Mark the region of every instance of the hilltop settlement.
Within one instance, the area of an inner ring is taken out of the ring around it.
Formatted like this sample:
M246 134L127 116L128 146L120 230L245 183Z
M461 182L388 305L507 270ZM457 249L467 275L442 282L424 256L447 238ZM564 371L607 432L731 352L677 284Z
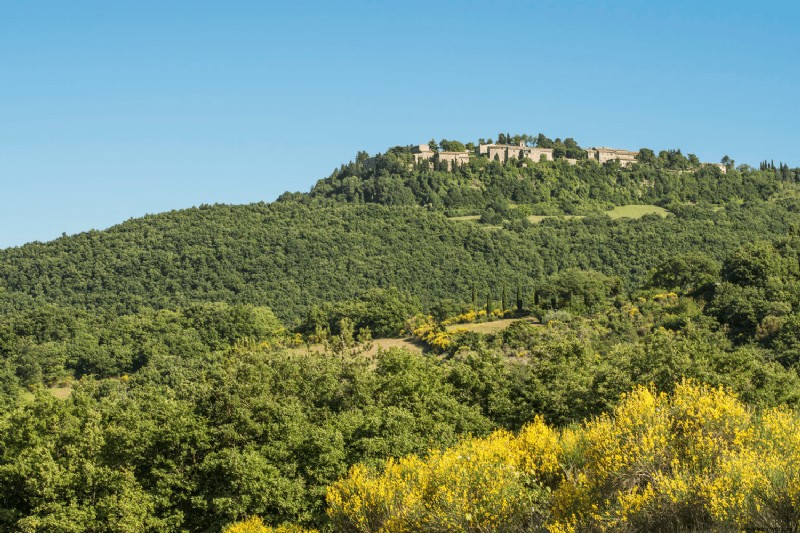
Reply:
M466 149L454 151L450 150L440 150L435 144L429 143L413 145L411 149L416 166L422 165L435 166L444 170L451 171L456 167L468 163L471 157L484 157L496 162L505 163L512 160L527 160L531 162L545 162L561 159L570 164L575 165L581 160L593 161L601 165L610 162L616 162L623 168L636 164L639 160L640 152L623 149L604 147L592 147L579 152L580 157L567 157L556 153L556 149L537 145L522 140L515 144L486 142L478 144L473 150ZM727 166L720 163L702 163L712 165L720 169L723 173L727 172ZM364 164L368 167L375 166L375 157L366 160Z

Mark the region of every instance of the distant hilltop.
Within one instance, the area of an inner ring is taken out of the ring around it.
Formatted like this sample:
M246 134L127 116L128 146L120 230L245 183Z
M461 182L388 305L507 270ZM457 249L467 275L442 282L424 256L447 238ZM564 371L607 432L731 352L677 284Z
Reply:
M485 142L481 142L476 146L471 144L463 145L454 141L445 141L446 145L454 145L464 148L463 150L438 150L435 144L429 143L414 145L410 148L416 165L438 163L439 167L451 172L454 167L468 163L471 157L483 157L502 163L512 160L528 160L532 162L545 162L559 159L574 165L583 160L594 161L600 165L614 161L622 167L628 167L638 162L640 152L608 147L596 147L582 149L576 145L570 149L572 157L557 153L557 149L543 146L532 146L523 139L516 144ZM722 173L727 173L727 165L720 163L702 163L717 167ZM374 167L376 159L372 157L364 161L365 166Z

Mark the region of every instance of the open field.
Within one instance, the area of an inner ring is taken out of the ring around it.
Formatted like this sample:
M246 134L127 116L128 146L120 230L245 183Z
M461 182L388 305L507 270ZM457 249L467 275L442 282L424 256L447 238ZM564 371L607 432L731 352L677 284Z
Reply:
M656 214L663 217L667 216L669 211L661 207L654 205L648 205L628 204L630 205L617 206L610 210L603 212L613 219L628 218L637 219L650 214ZM532 223L539 223L545 219L554 218L559 218L567 220L584 218L584 215L531 215L526 218ZM480 219L480 215L468 215L466 216L450 217L450 220L472 222L476 222Z
M649 214L656 214L665 217L670 212L661 207L653 205L626 205L622 206L618 206L611 210L606 212L612 219L625 218L630 218L637 219Z
M538 324L538 321L530 317L521 319L517 318L508 319L504 319L488 322L479 323L459 324L452 325L447 328L450 331L457 329L465 329L468 331L486 334L496 333L496 332L501 331L511 325L512 323L520 321L520 320Z
M68 385L64 386L52 387L49 390L50 394L56 398L61 399L66 399L71 395L72 391L72 387Z
M422 353L425 346L416 339L412 337L405 338L389 338L373 339L372 344L372 348L363 354L367 356L372 356L376 354L379 349L386 350L393 348L402 348L417 353ZM292 348L289 351L293 353L323 352L325 347L321 344L313 344L310 348L303 346Z
M584 215L531 215L527 217L530 222L534 223L538 223L546 219L553 218L561 218L566 220L584 218Z

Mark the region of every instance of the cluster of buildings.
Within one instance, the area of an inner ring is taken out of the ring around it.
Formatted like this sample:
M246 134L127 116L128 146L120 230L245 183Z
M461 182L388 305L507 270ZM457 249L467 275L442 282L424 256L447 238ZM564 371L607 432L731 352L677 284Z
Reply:
M517 145L507 144L482 144L478 146L477 154L502 163L512 160L519 160L528 159L534 162L549 161L554 161L554 150L549 148L531 147L522 142ZM421 144L412 147L411 151L416 165L425 162L443 164L449 172L455 167L468 163L471 153L467 151L435 151L427 144ZM587 158L601 164L611 161L618 161L622 167L627 167L636 163L639 152L605 147L586 148ZM727 169L723 164L712 164L725 173ZM564 158L565 161L571 164L577 164L578 159ZM374 158L370 159L366 165L374 164Z
M534 162L549 161L554 161L554 150L550 148L531 147L522 142L517 145L507 144L480 144L477 151L478 155L487 157L491 160L504 163L512 159L516 160L529 159ZM412 147L412 153L416 164L425 161L440 162L445 164L448 170L468 162L470 155L470 151L456 152L434 152L427 143ZM587 149L588 158L601 164L613 160L619 161L622 166L628 166L636 162L638 152L602 147ZM564 160L571 164L577 164L577 159L565 158Z
M527 147L522 141L519 145L497 144L480 144L478 150L478 155L486 155L489 159L502 162L505 162L511 159L523 159L527 158L535 162L546 161L553 161L553 149L534 147Z

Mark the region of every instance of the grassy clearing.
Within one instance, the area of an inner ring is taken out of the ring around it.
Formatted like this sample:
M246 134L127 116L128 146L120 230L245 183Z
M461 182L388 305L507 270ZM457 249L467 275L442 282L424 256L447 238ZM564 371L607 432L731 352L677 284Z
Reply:
M531 215L527 217L530 222L534 223L538 223L546 219L553 218L559 218L567 220L584 218L584 215Z
M448 326L448 332L457 329L465 329L468 331L484 334L489 334L496 333L505 329L512 324L521 320L538 324L538 323L535 319L528 317L530 318L519 319L515 318L509 319L503 319L489 322L468 324L457 324Z
M377 339L373 340L373 345L372 349L365 353L368 355L374 355L379 349L386 350L393 348L401 348L418 353L422 353L424 346L416 339L412 337L408 337L404 338L397 338Z
M662 217L666 217L669 211L661 207L653 205L641 205L631 204L616 207L610 210L603 212L613 219L619 219L624 218L637 219L650 214L656 214ZM532 215L527 218L531 223L538 223L545 219L551 218L574 219L586 218L582 215L557 215L551 216Z
M624 218L637 219L650 214L656 214L662 217L666 217L669 211L661 207L654 205L646 205L630 204L628 205L618 206L610 210L603 212L613 219L619 219ZM526 218L532 223L539 223L545 219L556 218L567 220L585 218L585 215L531 215ZM450 217L450 220L461 221L476 222L480 219L480 215L470 215L466 216ZM498 229L501 226L491 226ZM513 205L514 209L519 206Z
M53 387L49 388L49 393L53 396L58 399L66 399L71 395L72 391L72 387L69 385Z
M388 350L392 348L402 348L417 353L422 353L424 350L424 345L416 339L412 337L404 338L389 338L373 339L371 349L362 353L367 357L375 355L380 350ZM323 344L313 344L310 348L303 346L289 349L290 352L304 354L309 352L317 352L321 353L325 351Z
M627 218L637 219L650 214L656 214L662 217L666 217L670 212L661 207L653 205L626 205L622 206L618 206L611 210L606 212L612 219Z

